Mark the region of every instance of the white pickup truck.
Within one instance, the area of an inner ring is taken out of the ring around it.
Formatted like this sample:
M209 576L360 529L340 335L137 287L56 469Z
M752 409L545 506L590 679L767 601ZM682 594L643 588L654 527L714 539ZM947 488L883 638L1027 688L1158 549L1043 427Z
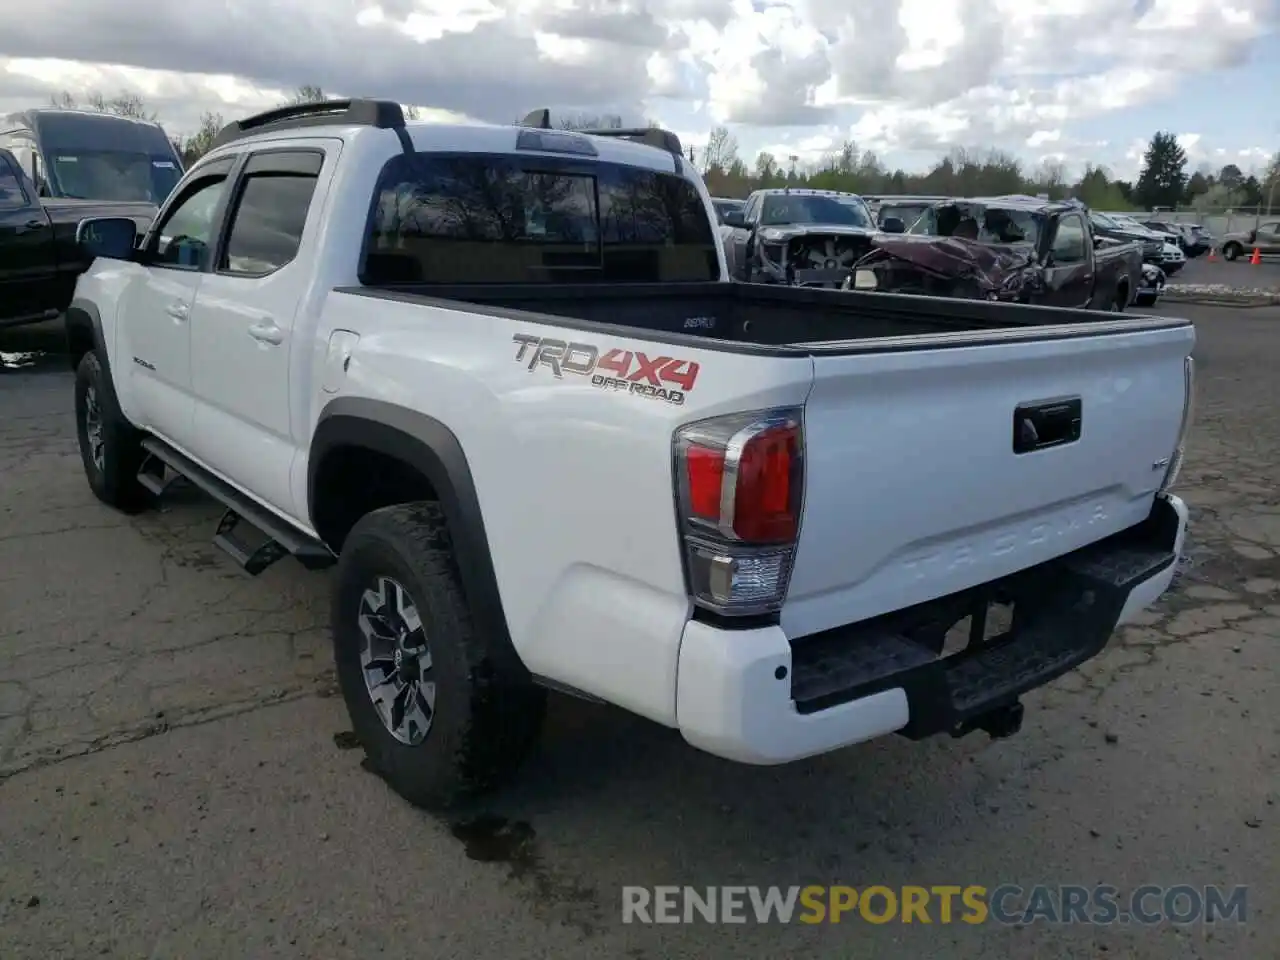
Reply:
M1188 510L1169 490L1180 467L1192 393L1194 326L1180 319L728 282L711 199L670 132L552 130L544 111L513 127L407 124L395 104L357 100L289 107L233 124L186 174L138 244L132 219L85 220L78 239L95 259L68 314L80 451L93 493L115 508L141 510L181 475L226 505L215 541L252 575L288 553L312 568L333 564L332 627L338 676L354 729L374 768L410 802L441 810L512 773L538 734L548 688L614 704L678 730L695 747L748 764L789 762L893 732L1010 735L1021 724L1020 696L1101 652L1116 626L1167 590L1183 543ZM968 617L971 642L944 657L944 638ZM994 606L1005 628L984 627Z

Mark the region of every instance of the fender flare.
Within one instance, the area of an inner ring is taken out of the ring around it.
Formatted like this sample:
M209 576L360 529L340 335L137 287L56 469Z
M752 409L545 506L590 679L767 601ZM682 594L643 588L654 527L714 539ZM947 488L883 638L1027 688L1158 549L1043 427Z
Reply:
M92 343L92 349L96 354L105 378L104 386L110 402L115 406L116 410L120 410L119 400L115 390L110 356L106 346L105 335L100 313L96 305L86 299L74 298L65 313L65 325L68 349L72 348L76 334L89 333ZM71 350L69 361L73 371L78 367L80 356Z
M422 474L434 488L448 524L456 563L472 617L478 629L499 642L496 648L509 652L523 671L511 641L475 484L465 453L455 434L441 422L429 416L386 402L364 398L338 397L327 403L320 413L310 446L307 483L308 511L312 528L317 530L315 510L319 469L329 451L340 446L360 446L406 463Z

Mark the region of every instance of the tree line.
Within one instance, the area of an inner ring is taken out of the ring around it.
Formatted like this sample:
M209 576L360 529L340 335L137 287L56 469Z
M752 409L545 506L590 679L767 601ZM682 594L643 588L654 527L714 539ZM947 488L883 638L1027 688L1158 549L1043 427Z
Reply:
M920 174L890 168L873 153L848 140L813 163L801 163L798 157L781 158L762 150L750 164L741 157L737 140L724 125L712 130L704 147L688 146L688 159L701 171L713 196L745 197L754 189L787 185L868 194L916 194L930 196L986 196L1010 194L1047 194L1052 200L1073 197L1096 209L1120 211L1165 208L1209 211L1229 209L1246 210L1264 208L1268 214L1280 198L1280 152L1261 174L1244 172L1235 164L1226 164L1216 171L1206 164L1189 173L1186 152L1171 132L1159 131L1149 141L1139 175L1135 181L1113 178L1105 167L1089 163L1078 178L1070 177L1063 163L1049 159L1031 170L1012 154L999 150L976 151L957 146ZM66 91L52 98L54 106L85 108L158 122L158 116L138 94L122 93L112 97L93 92L81 103ZM172 142L187 166L204 154L226 121L221 113L204 112L195 132ZM554 119L564 129L621 128L623 119L615 115L568 114ZM302 85L282 105L324 101L327 97L319 85ZM408 117L417 119L416 108L406 107Z
M862 150L850 139L812 164L801 164L797 157L788 157L785 164L770 152L760 152L750 165L740 157L737 141L725 126L715 128L700 153L690 146L689 159L701 168L712 195L739 198L758 188L789 185L866 194L912 194L928 196L988 196L1014 194L1046 194L1052 199L1076 198L1095 209L1120 211L1156 208L1210 210L1259 208L1280 200L1280 153L1275 156L1262 176L1244 173L1236 164L1227 164L1216 172L1207 165L1189 174L1187 154L1172 133L1157 132L1148 144L1139 176L1135 181L1113 178L1105 167L1089 163L1078 178L1070 178L1063 164L1051 159L1030 170L1015 156L1001 150L976 151L955 147L921 174L888 168L873 151Z

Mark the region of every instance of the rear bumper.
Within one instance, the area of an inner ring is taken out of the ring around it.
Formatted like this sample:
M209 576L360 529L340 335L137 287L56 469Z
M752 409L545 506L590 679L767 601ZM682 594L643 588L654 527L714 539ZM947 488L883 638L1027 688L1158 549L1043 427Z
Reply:
M792 641L776 626L730 631L693 620L687 625L680 648L676 722L688 743L713 754L744 763L777 764L816 755L896 731L916 739L943 732L962 733L978 718L1016 703L1021 695L1054 679L1103 651L1117 625L1127 622L1167 591L1184 544L1188 512L1178 497L1159 496L1147 521L1105 540L1008 579L867 622ZM1013 601L1015 614L1008 632L942 660L921 640L944 622L943 631L975 605L993 600Z

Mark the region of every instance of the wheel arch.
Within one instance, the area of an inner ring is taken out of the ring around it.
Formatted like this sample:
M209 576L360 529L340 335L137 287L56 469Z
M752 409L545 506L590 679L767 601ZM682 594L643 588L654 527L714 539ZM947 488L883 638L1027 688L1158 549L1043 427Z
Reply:
M65 325L68 342L68 356L71 367L74 371L85 353L97 350L106 373L110 372L110 360L107 354L101 317L96 305L86 300L74 298L65 313Z
M502 646L514 654L474 479L460 441L446 425L427 415L385 402L363 398L340 397L330 401L322 410L313 436L308 463L307 502L310 524L336 554L349 528L336 530L325 518L325 498L322 482L335 457L360 450L403 465L425 480L445 515L464 594L476 625L502 641Z

